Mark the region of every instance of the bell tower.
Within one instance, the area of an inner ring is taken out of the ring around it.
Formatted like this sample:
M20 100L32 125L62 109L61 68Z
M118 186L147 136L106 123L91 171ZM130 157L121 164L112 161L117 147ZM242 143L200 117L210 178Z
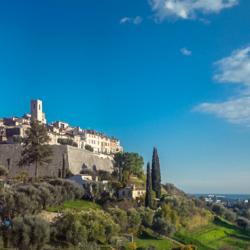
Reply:
M40 100L31 100L31 119L34 120L38 121L44 124L46 124L45 114L43 112L42 105L42 101Z

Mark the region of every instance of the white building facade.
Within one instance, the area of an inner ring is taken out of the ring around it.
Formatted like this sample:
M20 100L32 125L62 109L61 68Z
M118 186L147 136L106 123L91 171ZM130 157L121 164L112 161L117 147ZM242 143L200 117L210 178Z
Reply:
M48 124L45 117L45 113L43 111L43 104L41 100L32 100L30 104L30 114L26 114L20 118L16 117L6 118L2 119L0 123L0 143L14 143L19 136L21 138L26 136L26 131L30 126L31 121L34 120L38 121L43 124L47 127L51 145L58 144L62 144L74 146L84 150L88 144L92 148L94 153L99 154L113 155L114 154L123 151L119 140L112 137L107 136L102 133L98 132L94 130L84 129L79 128L81 127L71 127L67 122L58 121Z

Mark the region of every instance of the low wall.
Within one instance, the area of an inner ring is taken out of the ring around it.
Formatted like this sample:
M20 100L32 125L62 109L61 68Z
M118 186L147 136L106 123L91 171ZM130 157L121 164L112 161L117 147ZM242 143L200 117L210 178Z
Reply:
M113 161L111 157L103 156L95 154L86 150L75 148L76 147L57 145L51 146L53 150L53 154L51 158L51 162L40 167L39 170L39 176L52 176L57 177L63 168L68 169L74 174L78 174L81 170L83 166L90 168L94 167L98 170L104 170L109 172L113 172ZM0 146L0 164L6 167L9 171L10 176L14 176L18 175L22 171L27 171L30 176L34 176L35 170L34 164L27 166L21 167L17 165L20 159L22 150L22 146L17 144L5 144Z

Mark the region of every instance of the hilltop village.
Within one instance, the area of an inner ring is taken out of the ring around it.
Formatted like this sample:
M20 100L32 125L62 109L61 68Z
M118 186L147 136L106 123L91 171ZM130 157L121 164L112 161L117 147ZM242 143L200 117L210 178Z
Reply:
M171 184L162 184L160 161L157 148L153 148L152 161L147 163L146 172L143 157L134 152L124 152L119 140L95 131L72 127L67 123L59 121L48 124L42 109L42 101L34 99L31 103L31 113L20 118L14 117L1 119L0 168L0 249L37 250L56 250L60 249L69 250L115 250L223 250L230 249L245 250L250 248L250 230L249 203L235 202L231 208L213 201L209 202L203 197L198 199L188 195ZM238 248L227 248L228 242L232 245Z
M12 117L4 118L0 119L0 144L13 144L21 141L25 137L27 129L29 129L32 120L36 120L45 125L47 129L50 138L49 145L68 145L76 147L80 149L87 149L97 154L113 155L116 153L123 152L123 148L120 144L120 140L106 135L97 131L88 129L82 129L79 127L71 127L68 123L60 121L53 122L51 123L47 123L46 117L43 111L43 104L41 100L32 100L30 104L30 113L26 114L21 117Z
M29 177L38 177L36 170L36 166L35 162L26 162L20 166L20 163L25 146L25 141L28 137L28 133L32 128L32 122L35 122L45 129L48 140L45 144L51 148L51 153L48 155L49 161L39 167L39 177L60 178L66 178L84 187L88 192L88 197L93 197L92 189L94 185L106 191L108 184L108 177L115 171L115 156L123 153L123 148L120 144L119 140L94 130L82 129L79 127L73 127L65 122L59 121L47 123L46 117L43 111L43 104L41 100L31 100L30 105L30 114L26 114L21 117L11 117L0 119L0 165L8 170L9 177L16 178L23 174ZM122 199L127 198L136 199L145 195L145 188L143 183L136 182L137 186L133 181L125 184L124 188L120 188L117 192L118 197ZM134 157L131 153L132 158L141 160L140 166L142 172L143 160L136 155ZM104 180L102 177L103 173L105 177ZM127 154L128 158L131 155Z

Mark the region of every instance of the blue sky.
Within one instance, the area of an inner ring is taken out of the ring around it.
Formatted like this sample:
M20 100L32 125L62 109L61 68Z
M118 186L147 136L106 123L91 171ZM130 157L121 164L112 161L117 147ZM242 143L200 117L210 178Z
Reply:
M250 193L250 41L250 2L246 0L205 0L135 0L85 0L53 0L23 1L14 0L2 2L0 12L0 83L1 87L0 110L0 117L23 114L29 111L29 100L37 97L44 101L44 107L48 121L61 120L86 128L94 128L120 138L126 150L138 152L144 156L145 162L151 159L153 145L158 147L162 169L162 179L175 184L188 192Z

